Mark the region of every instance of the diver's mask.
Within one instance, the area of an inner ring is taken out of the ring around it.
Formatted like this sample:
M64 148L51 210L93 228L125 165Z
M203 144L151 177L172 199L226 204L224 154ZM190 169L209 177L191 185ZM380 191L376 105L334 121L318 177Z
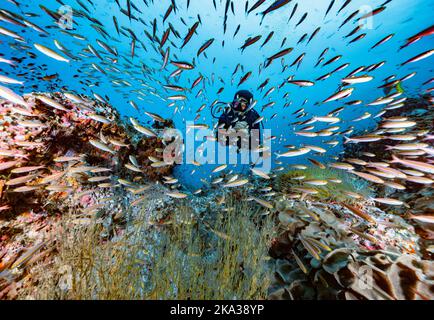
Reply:
M250 102L246 99L242 97L238 97L232 104L232 108L233 110L241 113L246 111L248 108L250 104Z

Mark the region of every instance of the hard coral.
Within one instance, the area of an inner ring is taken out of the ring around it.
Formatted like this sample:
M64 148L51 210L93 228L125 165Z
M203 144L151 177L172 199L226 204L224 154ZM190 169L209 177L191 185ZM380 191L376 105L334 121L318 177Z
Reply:
M155 149L164 149L164 145L161 139L156 137L146 137L140 140L136 148L136 154L138 162L142 165L144 175L148 180L153 181L160 181L163 176L170 176L173 171L174 165L168 165L157 168L151 167L152 162L148 157L153 157L162 160L162 154Z
M365 219L363 215L355 215L344 206L322 202L282 200L276 204L280 234L272 242L270 250L271 262L274 268L274 279L269 291L269 299L405 299L431 299L434 295L432 283L432 271L434 264L430 261L420 260L415 251L417 237L411 227L402 220L395 219L393 223L388 220L392 217L377 208L365 204L364 211L375 218L375 224ZM408 278L408 285L404 280Z

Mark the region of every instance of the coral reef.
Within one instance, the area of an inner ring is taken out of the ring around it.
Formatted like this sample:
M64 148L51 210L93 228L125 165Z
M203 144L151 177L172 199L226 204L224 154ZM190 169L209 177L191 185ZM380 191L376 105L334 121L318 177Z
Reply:
M176 199L167 193L172 190L185 190L172 175L173 166L162 161L165 142L157 135L138 134L137 125L124 125L110 105L97 100L58 93L50 94L33 93L25 96L29 109L0 99L0 236L0 299L36 298L89 299L162 299L264 299L431 299L434 295L434 265L432 261L434 234L431 224L410 217L434 214L432 187L408 181L405 192L376 187L348 172L332 169L323 165L285 172L266 180L255 177L235 189L222 189L218 183L210 183L188 200ZM418 126L412 130L413 135L432 130L432 116L425 116L418 106ZM373 202L371 197L392 195L408 204L391 208ZM375 144L349 144L344 159L376 149ZM169 121L155 121L151 128L157 132L174 125ZM214 181L237 180L239 175L222 173ZM429 155L421 154L413 157L430 163ZM384 144L376 153L384 158Z
M134 180L134 174L125 167L131 154L139 154L139 165L146 164L148 155L155 155L155 149L162 146L161 141L155 138L149 138L128 129L122 123L117 112L109 105L98 100L59 93L33 93L25 96L29 109L5 100L0 100L0 261L0 298L13 298L18 290L29 277L28 266L42 260L52 260L51 254L54 250L55 235L61 228L60 223L62 215L73 212L72 221L79 225L87 225L95 215L111 227L105 237L109 238L122 231L125 211L134 195L129 194L117 183L119 178L130 178ZM170 176L173 166L158 168L146 165L143 173L147 180L140 182L145 183L159 179L164 175ZM105 152L91 143L96 140L105 142L113 152ZM123 148L128 152L116 152Z
M398 118L403 119L410 119L416 123L416 125L404 133L408 136L415 136L411 143L422 143L427 144L431 147L426 152L418 151L413 154L412 150L394 150L393 147L403 142L396 140L387 140L387 147L383 140L366 143L350 144L345 144L343 159L354 158L356 154L368 162L382 161L384 159L391 158L392 154L399 156L406 156L407 159L433 164L432 155L433 140L425 137L426 134L431 134L434 130L434 115L432 111L432 96L428 94L405 99L402 107L395 109L391 109L387 111L387 117L390 119ZM393 188L376 188L376 193L380 196L388 197L392 196L405 202L408 206L398 207L394 209L395 213L405 217L410 213L416 215L432 215L434 203L434 191L431 185L407 180L403 183L400 179L395 179L395 182L405 185L405 189L401 190ZM426 259L433 259L434 231L432 224L425 223L412 220L410 222L415 228L420 237L420 243L422 256ZM374 128L373 132L379 135L383 135L385 131L380 128ZM432 179L432 175L422 173L422 176ZM367 153L373 154L375 157L368 157L363 155ZM419 174L410 172L408 175ZM391 168L396 167L392 163ZM356 132L355 136L360 135Z
M103 236L107 231L107 226L94 221L85 228L80 228L74 222L74 218L67 215L62 217L62 233L57 235L58 240L55 246L59 257L48 267L37 266L32 271L35 286L27 286L17 291L20 298L66 299L245 299L265 299L269 282L266 263L267 252L273 232L273 222L271 217L260 217L258 208L245 202L239 202L228 194L226 204L219 206L209 206L214 195L195 198L191 203L186 201L176 201L165 194L165 186L155 184L147 191L153 195L128 212L128 222L123 232L115 236L108 241Z
M358 209L351 207L319 202L302 202L291 200L283 200L275 206L280 212L278 216L280 228L279 236L274 240L269 253L274 258L271 262L274 272L274 279L269 291L269 299L391 299L431 299L434 295L433 285L434 265L432 261L422 260L417 253L417 245L418 237L411 226L402 219L367 204ZM375 223L369 220L368 216L375 217ZM363 209L364 215L359 214Z
M155 137L151 137L147 138L144 138L140 140L137 146L136 156L138 161L143 169L143 174L148 180L153 181L161 181L164 176L170 176L173 170L173 166L169 165L154 168L150 165L153 163L150 159L150 157L158 158L162 158L161 152L156 151L159 149L163 149L164 145L162 139Z
M344 172L328 168L319 168L310 166L303 170L290 170L277 176L274 181L275 189L289 196L292 195L296 196L298 194L294 191L300 187L306 187L305 181L314 180L314 181L318 180L328 182L324 185L317 185L312 187L317 193L311 195L312 198L319 200L354 203L359 200L353 196L358 194L360 197L367 198L372 192L369 185L366 181L350 175Z

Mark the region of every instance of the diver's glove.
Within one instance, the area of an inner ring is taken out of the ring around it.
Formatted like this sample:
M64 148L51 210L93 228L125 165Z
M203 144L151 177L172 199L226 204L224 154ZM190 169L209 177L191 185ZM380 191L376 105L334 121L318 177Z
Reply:
M244 121L239 121L235 124L234 129L237 130L247 130L248 128L248 123Z
M246 144L246 142L248 147L248 145L250 136L248 123L244 121L240 121L235 124L234 129L236 130L236 134L241 138L241 142L242 144Z

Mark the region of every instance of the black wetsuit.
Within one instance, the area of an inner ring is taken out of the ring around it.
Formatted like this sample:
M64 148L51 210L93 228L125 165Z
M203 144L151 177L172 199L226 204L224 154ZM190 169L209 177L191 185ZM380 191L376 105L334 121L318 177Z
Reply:
M223 128L228 130L230 126L234 127L237 121L246 121L249 127L249 130L256 129L260 129L260 124L258 123L254 124L255 121L260 117L258 113L253 109L248 111L248 113L243 115L237 115L241 113L239 113L230 108L231 109L227 110L220 116L218 126L219 124L219 128L222 124L225 124Z
M260 117L258 113L253 109L250 110L245 114L240 113L235 111L231 108L227 108L219 118L218 127L222 129L228 129L235 126L237 122L243 121L247 123L249 132L254 129L259 130L259 145L261 142L260 123L255 123ZM241 141L238 141L238 147L241 148ZM229 143L229 139L227 139L226 144L227 146ZM250 140L250 150L251 148L251 142Z

